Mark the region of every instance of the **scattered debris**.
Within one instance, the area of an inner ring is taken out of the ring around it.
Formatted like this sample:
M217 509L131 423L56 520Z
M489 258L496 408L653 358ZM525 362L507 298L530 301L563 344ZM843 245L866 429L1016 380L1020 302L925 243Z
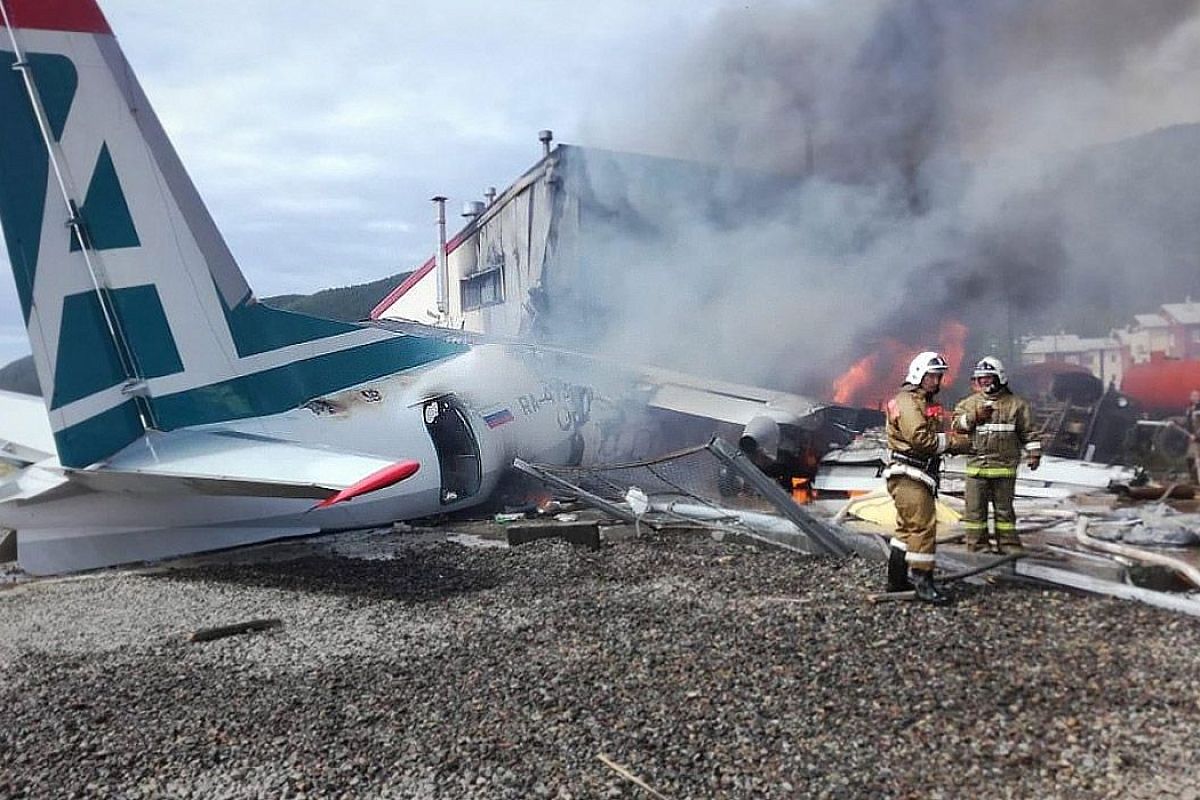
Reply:
M1140 562L1165 566L1174 570L1191 582L1196 588L1200 588L1200 570L1180 559L1160 553L1117 543L1103 541L1088 535L1089 518L1081 514L1076 523L1076 538L1083 545L1099 550L1124 556Z
M633 783L660 800L668 800L666 796L655 790L644 781L635 775L625 767L613 761L602 753L598 753L597 758L620 776Z
M1019 468L1016 489L1017 497L1050 498L1065 498L1080 493L1100 490L1107 491L1112 485L1136 485L1139 473L1133 468L1044 455L1037 471L1030 471L1024 464ZM829 451L821 461L812 485L820 492L868 493L884 489L882 471L887 459L887 449L882 430L872 429L843 448ZM945 458L942 467L942 492L961 492L965 475L966 458L962 455Z
M1124 495L1134 500L1143 500L1160 501L1168 499L1190 500L1195 498L1195 487L1189 484L1173 483L1165 487L1154 482L1141 485L1115 484L1113 488L1119 494Z
M205 642L251 632L257 632L282 627L282 620L277 618L269 618L267 619L257 619L230 625L198 629L190 635L189 642Z
M517 546L544 539L561 539L572 544L581 545L597 551L600 546L599 525L597 521L575 521L557 522L540 521L518 524L510 524L506 530L507 543L511 546Z

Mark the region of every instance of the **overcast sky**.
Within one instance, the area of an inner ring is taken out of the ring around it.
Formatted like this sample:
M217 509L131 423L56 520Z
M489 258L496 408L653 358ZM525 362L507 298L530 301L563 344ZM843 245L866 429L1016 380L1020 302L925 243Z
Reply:
M540 157L537 130L550 128L559 142L605 145L585 133L610 105L624 104L641 91L645 72L705 26L717 11L744 5L723 0L656 3L633 0L595 2L535 0L360 0L350 4L285 0L100 0L101 6L192 177L257 295L266 296L361 283L415 267L434 250L435 234L430 196L449 195L452 232L464 201L480 198L490 184L501 190ZM6 253L0 253L0 366L29 351Z

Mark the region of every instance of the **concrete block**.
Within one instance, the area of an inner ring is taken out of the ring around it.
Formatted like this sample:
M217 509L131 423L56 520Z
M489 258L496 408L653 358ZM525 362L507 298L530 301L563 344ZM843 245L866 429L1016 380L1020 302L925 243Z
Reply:
M515 546L546 538L560 538L573 544L585 546L591 549L599 549L600 543L599 527L596 521L579 521L566 523L553 521L509 525L506 530L507 540L510 546Z

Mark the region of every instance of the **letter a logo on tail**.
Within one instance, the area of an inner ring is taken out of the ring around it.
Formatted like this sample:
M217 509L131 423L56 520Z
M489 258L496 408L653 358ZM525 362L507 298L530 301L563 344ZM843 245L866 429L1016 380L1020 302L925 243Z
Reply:
M4 30L0 34L0 220L62 464L79 468L106 459L151 429L165 430L282 412L324 394L460 352L462 346L280 311L259 304L184 169L94 0L0 0Z

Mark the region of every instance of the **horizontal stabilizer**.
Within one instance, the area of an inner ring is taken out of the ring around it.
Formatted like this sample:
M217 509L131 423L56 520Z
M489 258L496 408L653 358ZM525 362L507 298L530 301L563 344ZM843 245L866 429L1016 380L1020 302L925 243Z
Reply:
M395 461L375 456L341 451L237 432L194 431L153 432L115 456L103 468L69 471L70 483L96 490L138 493L165 491L205 495L235 495L322 499L355 485L368 476L394 466Z
M23 464L35 463L55 455L56 451L53 435L42 398L30 395L0 390L0 459Z

